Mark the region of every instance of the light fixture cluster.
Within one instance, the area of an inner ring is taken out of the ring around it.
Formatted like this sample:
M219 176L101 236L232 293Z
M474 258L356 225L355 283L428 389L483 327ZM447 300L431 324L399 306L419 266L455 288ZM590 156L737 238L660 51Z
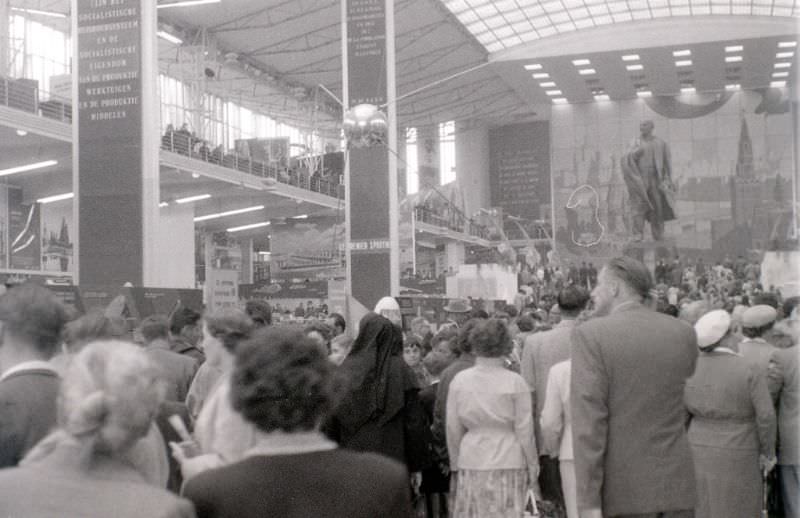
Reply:
M532 72L531 77L537 81L539 85L550 99L553 104L565 104L569 101L563 96L563 93L557 86L556 82L551 79L549 73L543 71L543 66L539 63L532 63L524 65L525 72Z
M770 87L777 88L782 88L786 87L789 70L792 66L792 60L794 57L797 44L796 40L780 41L777 45L776 60L772 74L772 79L770 83Z

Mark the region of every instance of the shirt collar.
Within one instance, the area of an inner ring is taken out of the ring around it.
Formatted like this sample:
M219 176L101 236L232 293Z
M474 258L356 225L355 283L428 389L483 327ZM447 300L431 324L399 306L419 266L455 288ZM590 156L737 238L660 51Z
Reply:
M23 362L11 367L0 375L0 382L15 374L23 371L40 370L44 370L52 372L53 374L57 374L56 370L50 362L42 360L32 360Z
M625 311L642 305L636 301L630 300L621 303L615 306L611 309L610 314L612 314L621 311Z
M486 357L476 356L475 361L475 366L488 367L504 367L505 357Z
M264 432L259 431L254 446L245 452L245 457L256 456L266 456L299 454L332 450L337 448L337 444L329 440L320 431L296 432L289 433L280 431Z

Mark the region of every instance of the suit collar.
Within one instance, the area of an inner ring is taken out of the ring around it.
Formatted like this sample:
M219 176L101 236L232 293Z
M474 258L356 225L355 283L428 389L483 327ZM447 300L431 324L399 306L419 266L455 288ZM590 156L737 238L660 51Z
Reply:
M609 314L614 314L620 312L624 312L641 309L643 307L641 303L637 301L630 300L621 303L617 305L612 308Z
M55 368L50 362L42 360L34 360L20 363L8 369L0 375L0 381L3 381L15 375L33 372L49 374L56 376L57 374Z

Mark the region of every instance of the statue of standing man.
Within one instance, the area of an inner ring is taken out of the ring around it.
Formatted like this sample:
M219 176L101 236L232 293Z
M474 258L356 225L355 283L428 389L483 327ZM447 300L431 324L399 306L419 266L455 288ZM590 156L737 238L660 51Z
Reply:
M633 220L634 241L642 241L644 237L644 221L649 222L652 235L654 241L662 241L664 231L664 222L676 219L674 208L675 188L672 181L670 152L667 143L653 134L654 124L648 120L640 123L640 137L629 152L623 155L622 164L623 177L628 191Z

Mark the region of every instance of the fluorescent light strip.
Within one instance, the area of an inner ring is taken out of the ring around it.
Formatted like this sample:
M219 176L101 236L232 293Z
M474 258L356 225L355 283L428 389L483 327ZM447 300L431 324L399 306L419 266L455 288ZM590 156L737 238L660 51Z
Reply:
M167 202L160 202L158 206L161 208L163 208L169 206L169 203Z
M265 222L263 222L234 227L228 228L226 232L235 232L253 229L269 226L271 224L270 220Z
M196 201L198 201L210 198L212 196L209 194L203 194L201 195L197 195L183 198L179 199L176 199L175 202L179 204L190 203Z
M525 70L532 71L540 70L542 69L542 65L540 64L529 64L524 66Z
M569 101L565 98L561 97L556 97L552 99L552 102L555 104L567 104L568 102Z
M68 200L74 198L74 192L65 193L46 197L35 200L39 203L43 204L60 201L64 200Z
M789 68L791 67L791 63L787 62L777 62L779 63L775 63L774 68L778 69L783 68Z
M740 84L726 84L725 89L725 90L732 91L740 90Z
M676 61L675 64L678 67L684 67L693 65L691 60L678 60L680 61Z
M0 170L0 176L5 176L13 174L35 170L52 166L59 163L55 160L49 160L21 166L14 167Z
M781 48L795 48L798 42L794 41L784 41L778 43L778 47Z
M630 54L628 55L623 55L622 58L623 61L638 61L641 57L637 54Z
M572 61L573 65L576 66L581 66L590 65L590 60L588 59L577 59Z
M727 53L732 52L739 52L743 50L743 46L741 45L734 45L730 46L726 46L725 48L725 52Z
M681 93L695 93L696 91L695 87L689 86L685 87L681 87L680 89Z
M556 87L556 83L552 81L547 81L549 82L545 82L539 83L539 86L543 88L549 88Z
M557 90L547 90L546 93L549 96L558 96L562 95L562 92L563 91L555 89Z
M606 101L610 100L610 97L606 94L598 94L593 96L596 101Z
M165 31L158 30L157 33L158 36L167 41L176 45L181 45L183 42L183 40Z
M306 219L308 218L308 214L300 214L302 215L297 215L290 218L291 219Z
M626 68L628 71L632 71L643 70L643 65L641 64L634 64L630 65L627 65Z
M596 73L596 70L592 68L588 68L590 69L580 69L579 72L580 75L591 75Z
M22 8L16 7L12 7L11 10L16 12L20 12L37 15L66 19L68 14L58 12L33 9Z
M652 97L652 92L649 90L641 90L636 92L637 97L643 98L647 98Z
M770 87L777 88L782 88L786 86L786 81L773 81L770 83Z
M535 73L531 76L535 79L547 79L550 77L548 73Z
M684 49L684 50L673 51L672 55L675 57L681 57L690 56L692 51L688 49Z
M223 217L247 213L260 210L262 210L266 207L261 205L255 206L238 209L217 213L200 216L194 218L194 221L197 222L220 218Z
M788 77L789 73L789 72L784 71L782 72L773 72L772 75L773 78L784 78Z
M728 63L737 62L741 62L743 59L743 57L738 55L733 55L735 56L726 56L725 58L725 62Z
M776 54L776 58L778 59L791 58L795 55L793 51L788 51L790 52L780 52Z
M167 3L159 4L156 6L158 9L175 7L183 7L200 5L220 3L222 0L182 0L182 1Z

